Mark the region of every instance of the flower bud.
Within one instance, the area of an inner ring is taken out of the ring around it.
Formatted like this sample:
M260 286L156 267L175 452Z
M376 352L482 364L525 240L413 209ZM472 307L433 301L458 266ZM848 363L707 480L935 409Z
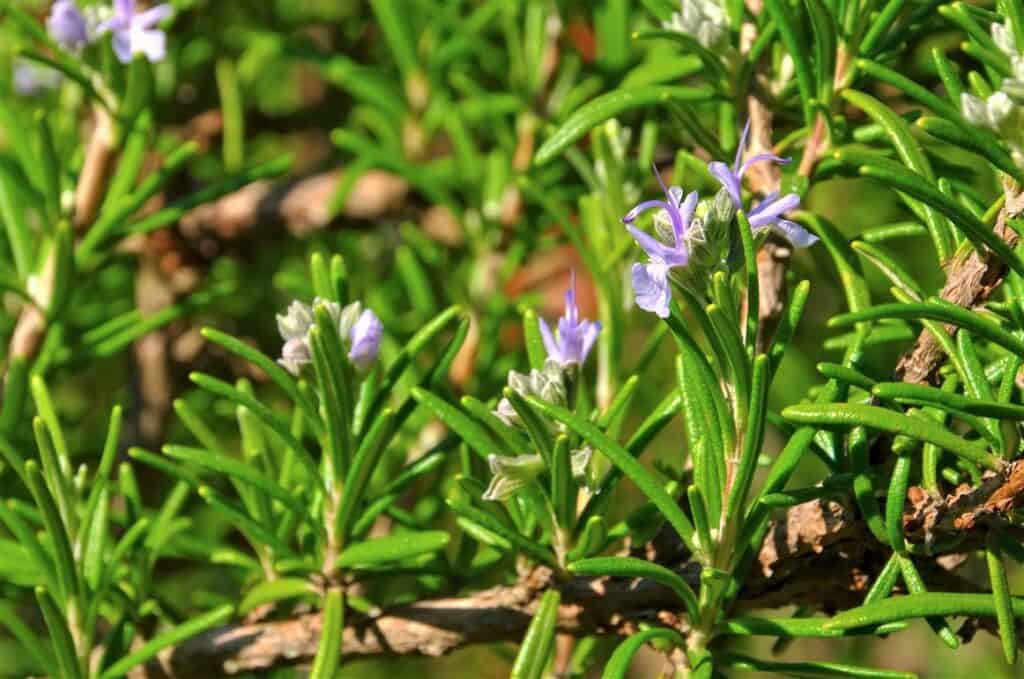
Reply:
M348 357L358 370L366 370L377 358L383 331L382 323L373 311L366 309L359 316L351 328L349 336L350 346Z
M276 316L278 329L282 339L289 340L296 338L304 338L313 324L313 315L312 308L298 301L293 301L288 308L286 314Z
M282 356L277 362L293 375L299 376L301 369L312 361L312 354L306 337L294 337L287 340L282 349Z

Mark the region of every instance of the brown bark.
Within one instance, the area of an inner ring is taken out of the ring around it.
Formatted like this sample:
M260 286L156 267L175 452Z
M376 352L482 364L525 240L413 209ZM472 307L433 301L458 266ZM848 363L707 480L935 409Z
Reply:
M982 306L1003 281L1007 273L1007 268L1004 262L988 249L972 250L969 254L954 261L949 270L946 283L940 295L942 299L968 309ZM922 330L912 348L901 357L897 365L896 374L904 382L921 384L933 381L937 369L946 357L937 340L926 330ZM1013 249L1019 238L1017 233L1009 224L1009 220L1024 213L1024 195L1018 186L1007 180L1004 185L1005 203L998 215L994 233ZM956 326L946 326L950 334L956 333Z
M255 182L214 202L196 208L181 219L181 228L184 235L195 238L204 233L210 233L220 239L231 240L259 226L282 225L293 235L302 237L328 226L333 220L329 207L343 175L341 170L333 170L294 181L282 183L269 180ZM408 183L396 175L378 170L372 170L363 174L355 183L346 201L340 216L362 220L376 219L386 214L395 212L405 205L409 189Z
M769 530L758 556L758 562L737 601L737 609L765 609L799 604L829 611L857 606L889 555L888 548L873 540L850 502L814 500L789 509ZM394 655L438 656L471 644L521 640L542 592L552 584L549 570L537 569L516 585L497 587L459 597L446 597L397 606L374 616L355 618L344 629L343 656ZM184 679L216 677L310 662L317 650L322 620L313 612L284 620L224 626L164 651L157 661L132 673L134 679ZM930 522L932 535L927 542L937 546L959 536L960 541L950 553L937 555L921 564L926 580L949 591L974 590L977 586L946 570L963 561L952 557L981 545L991 524L1006 526L1005 516L1024 494L1023 471L1014 467L1004 475L993 475L978 489L962 488L937 501L911 503L903 520L906 526L921 526L929 515L942 514L943 520ZM641 623L667 624L685 633L688 625L670 590L650 581L615 578L578 578L555 584L563 593L557 630L566 635L629 634ZM684 562L673 568L695 588L698 584L700 566ZM964 525L960 518L977 515L983 509L987 520ZM650 554L677 555L680 551L661 545ZM909 530L910 540L927 540L921 531Z

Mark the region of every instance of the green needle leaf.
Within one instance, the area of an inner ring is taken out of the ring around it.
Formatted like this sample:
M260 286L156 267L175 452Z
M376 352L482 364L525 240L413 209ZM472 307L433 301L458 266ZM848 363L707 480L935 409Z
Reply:
M1004 462L988 451L986 446L957 436L932 420L909 416L876 406L852 404L802 404L787 408L781 413L784 418L793 422L829 427L848 428L856 426L863 426L892 434L901 434L923 441L930 442L968 461L993 470L1000 470Z
M154 658L163 650L200 634L212 628L227 622L234 615L234 605L226 604L158 635L131 653L116 662L100 674L100 679L113 679L123 676L133 668Z
M645 495L661 512L691 551L697 552L697 546L694 541L694 530L693 525L674 500L652 474L645 469L626 449L611 439L592 424L579 418L563 408L531 397L528 401L539 411L563 423L583 438L608 459L638 486Z
M699 607L696 595L688 583L677 573L665 567L639 558L610 556L584 559L571 563L568 568L570 572L586 576L600 576L605 575L617 577L638 578L648 579L666 586L673 590L684 604L691 621L697 621L699 613Z
M638 651L646 644L655 640L664 640L678 648L685 647L685 640L677 631L664 627L654 627L631 635L628 639L619 644L606 665L601 679L625 679L628 675L631 662Z
M534 156L534 164L539 166L547 164L593 128L605 121L627 111L670 102L691 102L709 101L715 98L714 92L709 88L694 88L670 86L646 86L612 91L598 97L579 108L543 143Z
M416 533L401 533L368 540L346 547L338 559L338 566L342 568L365 567L400 561L425 554L436 552L445 548L450 540L450 535L443 531L421 531Z
M331 589L326 595L320 641L310 674L310 679L334 679L336 673L341 660L344 623L344 598L341 589Z
M514 679L543 679L553 649L560 601L560 592L556 589L552 588L545 591L527 631L515 660L510 676Z

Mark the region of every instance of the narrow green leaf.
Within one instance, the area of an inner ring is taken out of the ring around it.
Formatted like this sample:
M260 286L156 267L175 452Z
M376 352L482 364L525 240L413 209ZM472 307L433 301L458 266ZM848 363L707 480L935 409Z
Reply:
M899 413L876 406L852 404L802 404L787 408L782 412L783 417L793 422L829 427L847 428L860 425L892 434L901 434L923 441L931 442L968 461L993 470L1000 470L1004 464L999 458L987 451L987 447L976 442L965 440L932 421Z
M11 637L28 653L43 672L54 677L58 676L58 666L52 652L30 627L23 620L23 614L17 611L11 603L5 602L0 602L0 625L6 628Z
M628 676L630 666L635 655L645 644L657 640L663 640L678 648L685 648L686 643L684 638L676 631L666 627L654 627L634 633L618 645L606 665L602 675L602 679L624 679Z
M261 582L248 591L238 606L238 614L244 616L255 609L268 604L274 604L286 600L311 595L317 592L308 580L301 578L291 578L287 577L274 580Z
M692 622L699 619L699 607L696 595L688 583L677 573L665 567L642 559L630 557L609 556L584 559L571 563L568 568L571 573L587 576L600 576L607 575L616 577L639 578L647 579L661 584L673 590L684 605Z
M909 451L901 451L897 453L896 460L891 473L890 482L885 505L885 522L890 545L894 551L901 552L905 551L903 531L903 516L909 481L912 459Z
M145 663L154 658L163 650L196 636L228 621L234 615L234 605L226 604L177 626L156 636L126 656L120 659L101 673L99 679L114 679L125 675L133 668Z
M304 465L312 478L316 479L320 477L318 466L304 446L292 435L290 424L250 395L245 393L225 382L201 373L191 373L189 377L191 381L201 388L231 401L248 409L279 437L296 455L298 460Z
M998 540L990 535L985 552L986 558L1001 643L1006 662L1011 666L1015 664L1018 652L1011 594L1006 569L999 551Z
M300 406L307 415L309 421L314 427L321 426L315 407L309 398L299 389L295 379L283 368L274 361L261 352L247 344L231 336L212 328L202 328L203 337L237 355L265 372L272 381L287 394L296 405Z
M845 677L863 679L918 679L914 672L893 671L829 662L787 662L765 661L734 653L725 652L716 655L716 659L723 665L740 669L794 676L835 677Z
M81 663L76 654L71 632L68 627L66 615L59 609L49 591L44 587L38 586L35 591L36 597L47 627L61 677L67 679L78 679L83 676Z
M427 408L476 452L485 459L500 448L481 425L443 398L419 387L415 387L411 392L416 401Z
M534 156L534 163L539 166L548 163L597 125L627 111L670 102L699 102L712 100L715 96L711 89L702 87L696 88L669 86L648 86L629 89L621 89L606 93L587 103L578 109L543 143Z
M450 540L450 535L443 531L422 531L417 533L400 533L356 543L346 547L338 559L338 567L345 568L372 566L399 561L422 555L439 551L445 548Z
M332 588L326 593L323 615L323 624L317 652L309 675L310 679L334 679L341 661L344 623L344 610L345 602L342 590L337 588Z
M370 479L394 432L394 414L392 410L385 409L367 432L357 450L344 483L342 497L336 521L337 532L343 541L347 540L355 509L363 498Z
M26 482L38 508L42 515L43 522L54 549L54 562L57 579L60 585L59 595L70 601L76 600L79 593L78 578L69 538L57 507L44 482L36 460L30 460L25 463Z
M1019 356L1024 358L1024 341L1003 329L999 325L980 314L949 303L930 300L922 303L904 303L880 304L858 312L838 315L829 320L829 327L842 327L865 321L873 321L883 319L894 319L915 320L926 319L946 323L967 329L972 333L1002 346Z
M946 410L957 411L977 416L1013 420L1024 420L1024 406L1008 403L970 398L963 395L924 385L909 384L900 382L877 383L873 388L872 393L881 398L894 400L901 403L923 406L934 406Z
M209 450L177 445L166 445L163 449L164 455L207 470L213 471L252 487L281 503L284 507L302 517L309 517L309 508L291 493L263 473L253 464L226 456Z
M826 626L831 629L843 630L929 616L996 616L996 604L993 596L989 594L929 592L925 593L891 598L845 611L834 616ZM1010 603L1014 618L1024 617L1024 597L1011 597Z
M809 127L814 124L811 103L816 97L812 78L811 55L806 52L807 41L798 33L798 28L801 24L791 14L792 6L782 0L766 0L765 5L768 14L774 21L784 44L794 63L797 83L803 105L805 124Z
M552 588L545 591L521 644L510 674L511 679L542 679L553 651L560 599L560 592L556 589Z
M768 399L768 357L763 354L756 356L753 365L753 375L749 397L750 407L745 435L739 463L730 489L725 517L727 521L740 522L743 504L749 492L753 479L764 436L765 413Z
M531 309L528 309L523 312L523 329L526 349L531 369L542 369L547 356L547 352L539 328L539 320L535 312Z
M535 408L566 425L589 443L634 482L644 494L661 512L691 551L696 551L693 526L676 502L650 472L643 468L629 452L590 423L579 418L563 408L531 397L529 400Z
M844 149L833 153L840 162L857 166L859 173L863 176L875 178L933 207L951 220L962 231L969 237L985 245L995 252L1009 267L1019 274L1024 275L1024 261L1012 251L1004 241L994 234L993 230L964 206L948 197L937 188L895 162L884 158L879 155Z

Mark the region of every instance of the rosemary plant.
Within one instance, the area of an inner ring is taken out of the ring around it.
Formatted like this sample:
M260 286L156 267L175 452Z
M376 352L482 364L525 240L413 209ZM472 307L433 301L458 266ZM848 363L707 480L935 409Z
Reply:
M1024 0L523 0L218 1L0 0L0 339L5 345L0 396L0 675L62 677L364 676L395 671L394 656L416 655L424 676L648 677L654 655L661 676L700 679L748 675L894 678L1016 672L1024 597L1016 595L1024 556L1021 372L1024 350ZM815 661L800 638L823 638L835 660ZM878 649L899 644L906 662L890 668ZM935 646L904 640L914 627L931 630ZM971 644L979 630L1001 646Z

